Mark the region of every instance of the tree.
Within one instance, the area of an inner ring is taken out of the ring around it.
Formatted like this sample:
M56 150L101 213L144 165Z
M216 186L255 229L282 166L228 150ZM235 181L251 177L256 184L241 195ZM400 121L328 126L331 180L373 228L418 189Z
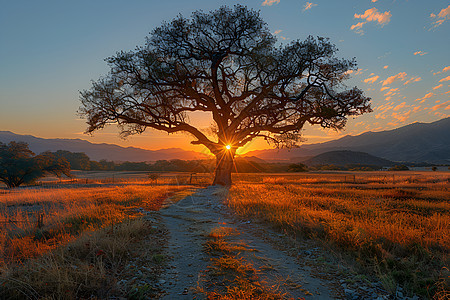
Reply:
M370 111L369 99L357 88L347 88L342 82L349 77L349 71L357 69L355 60L340 59L335 56L337 48L325 38L308 36L304 41L297 40L285 45L279 45L258 12L236 4L234 8L222 7L209 13L195 11L190 19L180 15L170 22L165 23L153 30L147 39L145 45L128 52L121 51L106 59L110 67L110 73L92 84L91 88L80 93L81 106L79 113L87 118L87 134L103 128L108 124L117 124L123 136L144 132L148 127L170 133L186 132L193 136L192 144L203 144L216 156L215 178L213 184L230 185L235 151L259 136L278 147L294 147L300 140L300 132L305 123L320 125L327 128L343 129L348 116L357 115ZM211 116L213 125L209 130L197 129L190 121L190 114L196 111L206 112Z
M63 174L70 177L70 164L64 159L56 156L50 152L45 152L35 156L26 143L13 141L7 144L0 143L0 182L4 182L9 188L17 187L22 184L29 183L49 173L61 177Z
M308 167L305 164L299 163L295 164L290 164L288 167L288 171L291 172L306 172L308 171Z

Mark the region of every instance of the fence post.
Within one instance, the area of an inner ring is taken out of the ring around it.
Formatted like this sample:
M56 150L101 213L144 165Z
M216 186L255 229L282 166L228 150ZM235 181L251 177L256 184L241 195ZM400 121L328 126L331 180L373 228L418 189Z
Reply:
M44 224L43 219L44 219L44 215L43 213L39 213L37 219L37 228L41 229L42 228Z

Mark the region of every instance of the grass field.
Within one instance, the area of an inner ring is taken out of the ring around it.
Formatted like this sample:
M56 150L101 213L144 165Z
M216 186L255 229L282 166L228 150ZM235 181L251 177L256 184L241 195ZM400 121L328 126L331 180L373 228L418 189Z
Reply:
M172 195L184 192L192 188L184 185L151 185L146 181L133 181L117 185L106 184L74 185L63 184L44 187L28 187L11 190L0 190L0 298L44 297L53 298L72 298L96 296L101 298L114 284L117 273L130 258L130 252L142 239L154 234L151 225L142 218L142 211L158 211L166 198ZM143 255L161 252L161 246L152 249L147 245ZM158 243L159 238L152 242Z
M412 172L344 172L285 174L233 174L234 185L229 191L227 205L241 217L268 224L281 232L298 239L309 238L317 240L351 263L358 272L377 276L388 290L393 291L401 284L408 293L445 300L449 296L450 202L449 172ZM127 259L127 248L136 245L143 237L153 234L149 225L140 218L142 210L158 210L166 198L178 193L180 197L196 188L188 183L202 186L212 181L211 174L162 174L155 180L149 180L147 174L140 172L109 173L105 172L87 172L78 174L78 181L60 181L48 177L40 186L32 186L10 190L0 188L0 286L0 296L18 290L27 295L39 294L57 298L63 295L82 296L91 295L114 283L104 274L118 269ZM156 248L148 252L158 256ZM48 286L48 282L59 283Z
M410 294L414 293L424 296L448 297L449 280L450 220L450 199L448 173L414 172L366 172L362 173L310 174L236 177L238 183L231 188L228 200L228 206L241 216L270 224L275 228L289 235L300 238L306 237L320 240L330 247L348 253L355 260L360 271L376 275L383 283L386 289L394 292L397 285L403 286Z

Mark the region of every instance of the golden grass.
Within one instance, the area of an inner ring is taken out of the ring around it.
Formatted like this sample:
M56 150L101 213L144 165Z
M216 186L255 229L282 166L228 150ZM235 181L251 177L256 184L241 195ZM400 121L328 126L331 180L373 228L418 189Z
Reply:
M240 234L236 229L221 226L212 229L208 236L210 238L204 245L204 251L208 253L212 256L211 263L206 271L206 279L199 282L196 292L205 295L207 299L236 300L240 299L257 300L264 300L286 299L286 294L279 292L275 287L271 287L259 277L260 270L256 268L253 264L240 255L244 251L255 251L243 243L230 242L226 240L226 237Z
M0 194L0 225L2 229L0 236L0 268L6 264L23 261L42 254L74 239L82 232L94 230L119 223L128 218L138 215L138 208L149 210L158 210L166 198L175 192L187 189L187 186L160 186L138 185L112 186L103 186L70 188L72 187L50 188L26 188L13 190L9 193ZM37 228L38 215L42 215L43 221L41 228Z
M316 174L312 179L290 176L279 176L244 182L239 183L232 187L228 199L228 205L239 215L269 223L288 234L306 236L319 239L339 248L350 250L362 266L377 274L388 289L395 289L397 284L403 285L408 291L430 296L438 290L437 283L448 286L448 270L450 243L450 209L449 186L445 177L427 177L422 175L416 180L410 180L412 175L404 176L396 175L398 183L381 183L382 176L374 177L359 178L359 184L341 182L337 184L336 176L329 178L323 174L321 179Z

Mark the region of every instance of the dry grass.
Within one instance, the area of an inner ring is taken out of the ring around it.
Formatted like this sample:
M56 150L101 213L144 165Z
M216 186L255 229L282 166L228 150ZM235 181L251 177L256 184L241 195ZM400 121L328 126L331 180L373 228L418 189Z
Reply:
M377 274L388 289L394 290L398 283L402 285L409 291L429 296L448 287L448 270L450 243L450 212L449 185L446 176L426 176L422 174L413 179L411 174L395 175L397 183L383 182L383 174L375 176L369 173L364 179L361 174L354 184L353 176L350 182L338 181L336 175L322 175L321 179L316 173L311 178L290 176L254 179L253 183L248 181L238 183L230 191L227 204L241 216L253 218L269 223L290 235L316 238L336 247L350 251L363 268Z
M12 298L31 297L70 298L89 297L94 294L101 298L113 285L114 275L130 254L132 244L151 232L150 226L140 218L142 210L158 210L168 196L191 189L187 186L156 186L141 184L129 184L116 186L109 185L61 187L51 188L19 188L0 194L0 218L2 229L0 235L0 296L5 295ZM40 214L43 221L37 227Z
M269 285L259 277L260 271L250 262L240 255L244 251L255 251L243 243L232 243L226 240L226 237L239 234L238 230L228 227L217 227L212 230L208 236L210 239L204 245L204 251L208 253L212 256L211 263L205 273L206 278L199 282L196 292L204 295L209 299L218 299L231 300L246 299L264 300L286 299L286 294L279 292L276 288Z

